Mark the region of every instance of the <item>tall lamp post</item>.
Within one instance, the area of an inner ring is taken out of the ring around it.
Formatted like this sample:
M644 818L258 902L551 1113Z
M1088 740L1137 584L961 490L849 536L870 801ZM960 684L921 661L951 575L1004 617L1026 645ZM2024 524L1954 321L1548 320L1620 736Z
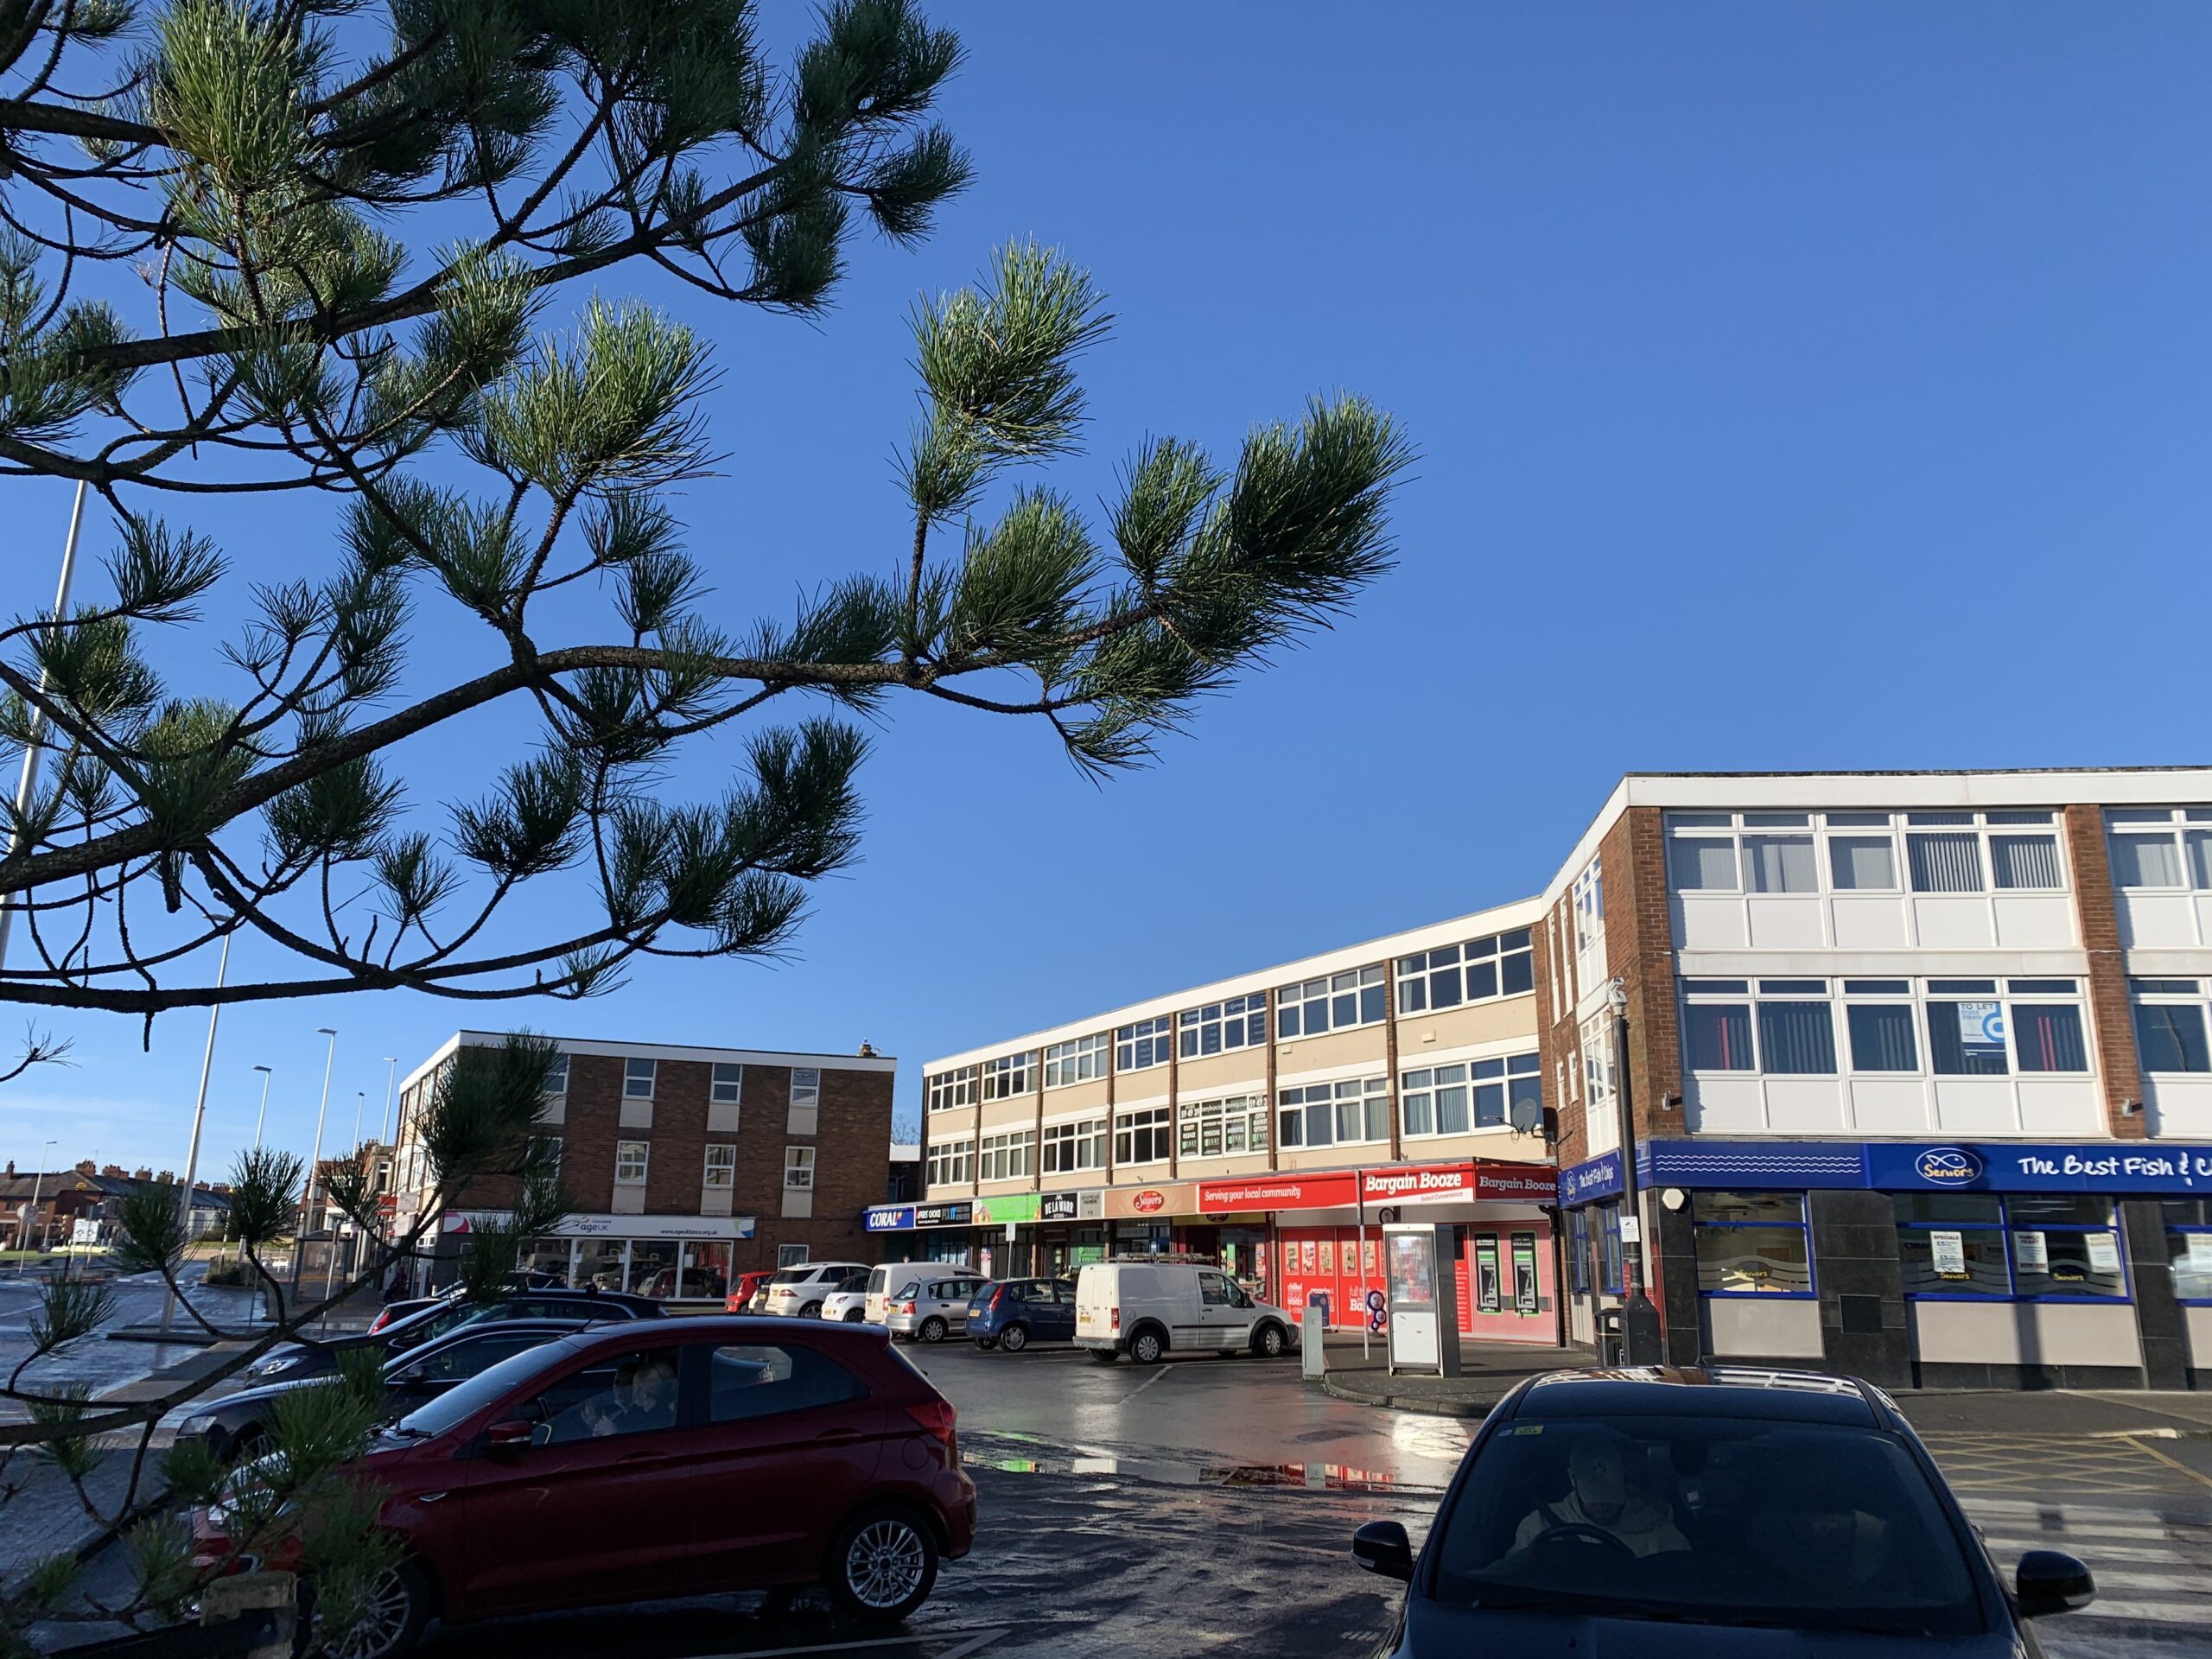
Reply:
M18 1276L22 1274L29 1252L22 1233L27 1233L29 1222L36 1217L42 1192L43 1169L47 1151L59 1143L54 1140L48 1140L42 1145L40 1170L35 1173L34 1193L29 1213L25 1217L25 1226L19 1231L18 1244L22 1250L18 1257Z
M335 1028L317 1028L317 1034L326 1035L329 1039L317 1122L307 1177L301 1224L302 1236L310 1228L320 1164L320 1151L325 1127L337 1033ZM293 1276L296 1287L300 1281L303 1249L296 1248Z
M29 711L29 729L16 798L15 824L19 828L10 834L8 850L11 855L17 849L20 826L24 823L35 792L41 760L42 710L35 704ZM67 614L83 513L88 493L88 483L79 481L63 553L54 613L58 620ZM16 906L0 897L0 965L4 965ZM46 690L49 675L42 669L40 677L40 691Z
M390 1122L396 1079L396 1057L382 1057L388 1067L387 1090L378 1140L381 1145L390 1146Z
M1657 1310L1646 1291L1648 1260L1639 1209L1629 1045L1628 1001L1621 978L1615 977L1609 985L1608 1000L1612 1016L1615 1082L1623 1183L1621 1209L1625 1245L1624 1257L1628 1279L1624 1311L1624 1357L1629 1365L1657 1365L1663 1362L1663 1344Z
M207 1093L221 1006L219 1001L212 1005L179 1206L179 1219L189 1247L193 1196ZM166 1285L160 1327L164 1333L172 1327L175 1312L175 1294L174 1288ZM215 984L219 989L226 982L232 933L224 933Z
M270 1084L273 1074L270 1066L257 1065L251 1068L263 1075L264 1079L257 1119L254 1147L257 1152L262 1143Z

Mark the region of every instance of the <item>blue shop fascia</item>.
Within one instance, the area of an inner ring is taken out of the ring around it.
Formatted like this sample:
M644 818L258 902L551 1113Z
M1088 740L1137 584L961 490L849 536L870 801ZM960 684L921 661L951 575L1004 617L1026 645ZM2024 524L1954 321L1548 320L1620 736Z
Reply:
M1711 1140L1647 1141L1637 1148L1637 1208L1671 1363L1821 1364L1893 1387L2212 1387L2212 1146L2143 1142ZM1622 1159L1618 1150L1560 1170L1558 1186L1568 1292L1601 1305L1618 1299L1622 1281Z

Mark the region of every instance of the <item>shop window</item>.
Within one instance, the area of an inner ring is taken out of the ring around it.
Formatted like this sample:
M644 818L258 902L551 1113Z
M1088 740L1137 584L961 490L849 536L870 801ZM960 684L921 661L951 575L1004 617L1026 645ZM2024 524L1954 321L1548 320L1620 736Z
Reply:
M2165 1202L2162 1207L2168 1254L2176 1297L2185 1303L2212 1304L2212 1200L2194 1198Z
M1569 1287L1572 1294L1578 1296L1587 1295L1591 1290L1589 1211L1585 1207L1567 1211L1568 1245L1567 1260Z
M1705 1294L1724 1296L1810 1296L1814 1291L1803 1196L1796 1193L1700 1192L1693 1195L1692 1205L1699 1287Z
M1904 1289L1908 1295L1933 1299L2125 1300L2129 1294L2110 1202L2088 1195L1900 1194L1893 1197Z

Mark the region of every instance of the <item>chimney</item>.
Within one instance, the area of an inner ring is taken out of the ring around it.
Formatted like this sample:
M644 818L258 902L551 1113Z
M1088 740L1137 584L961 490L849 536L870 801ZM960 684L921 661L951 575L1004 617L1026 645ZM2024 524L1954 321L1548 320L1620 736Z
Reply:
M77 1172L88 1176L96 1174L99 1167L93 1160L86 1159L73 1166Z
M168 1170L162 1170L156 1178L158 1184L165 1185L175 1185L175 1179L173 1172Z
M868 1041L863 1039L860 1045L857 1053L858 1058L874 1058L877 1054Z
M120 1166L111 1164L102 1166L99 1173L103 1178L125 1178L125 1172Z
M13 1178L16 1173L14 1160L10 1158L6 1161L5 1175L10 1178Z
M142 1166L133 1171L132 1179L143 1182L151 1182L153 1173L149 1167Z

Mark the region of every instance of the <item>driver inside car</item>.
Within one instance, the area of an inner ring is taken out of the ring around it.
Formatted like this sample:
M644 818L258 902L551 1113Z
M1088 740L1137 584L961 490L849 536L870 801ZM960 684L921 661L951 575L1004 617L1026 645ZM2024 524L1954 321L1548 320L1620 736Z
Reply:
M1576 1440L1570 1451L1567 1467L1569 1491L1563 1498L1541 1504L1519 1523L1515 1540L1515 1549L1526 1548L1546 1535L1564 1529L1588 1529L1606 1532L1637 1557L1690 1548L1687 1540L1665 1512L1630 1489L1626 1479L1626 1453L1618 1437L1608 1432L1596 1432Z

